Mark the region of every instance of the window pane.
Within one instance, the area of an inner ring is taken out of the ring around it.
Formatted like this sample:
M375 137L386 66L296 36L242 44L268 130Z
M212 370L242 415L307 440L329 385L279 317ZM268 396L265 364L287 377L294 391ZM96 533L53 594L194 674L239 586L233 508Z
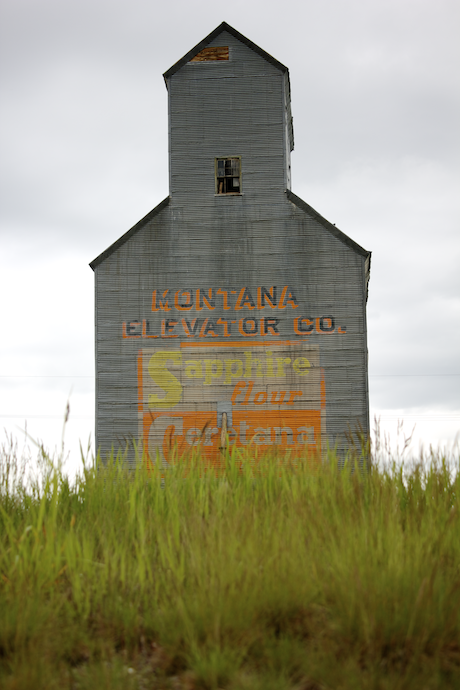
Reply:
M240 193L241 184L240 179L240 172L241 170L240 159L236 157L230 157L228 158L214 159L217 161L216 168L216 188L218 194Z

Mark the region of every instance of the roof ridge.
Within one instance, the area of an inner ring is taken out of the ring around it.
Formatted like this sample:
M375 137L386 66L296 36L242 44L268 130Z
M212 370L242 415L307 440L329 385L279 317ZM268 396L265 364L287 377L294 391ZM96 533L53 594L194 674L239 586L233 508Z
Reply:
M163 74L166 84L168 78L177 72L183 66L187 63L209 43L221 33L225 30L263 58L284 73L289 73L288 68L283 64L277 60L271 55L224 21L173 65Z

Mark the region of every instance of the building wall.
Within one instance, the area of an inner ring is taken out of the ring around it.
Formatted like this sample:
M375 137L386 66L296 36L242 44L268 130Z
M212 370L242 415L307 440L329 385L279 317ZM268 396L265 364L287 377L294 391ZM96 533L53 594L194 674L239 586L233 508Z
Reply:
M229 34L221 34L211 45L229 45L231 59L226 63L188 63L168 79L170 118L170 201L137 228L136 232L96 266L96 356L97 402L96 441L104 456L112 447L122 449L133 439L167 463L172 440L184 451L200 442L210 462L218 461L222 412L228 415L231 443L244 447L289 449L293 454L329 444L345 450L348 428L369 431L368 408L366 314L366 262L370 256L285 189L289 186L290 148L288 138L290 116L287 75ZM235 155L242 156L242 195L236 196L215 195L214 158Z
M170 130L170 193L177 203L190 206L212 205L219 214L221 198L215 197L214 158L218 156L242 155L242 170L244 199L261 205L275 196L281 196L286 188L290 163L285 146L287 110L285 102L286 75L227 32L222 32L210 45L228 45L230 60L226 61L206 62L189 62L167 79L168 87Z
M183 345L196 344L201 360L205 359L202 348L211 344L209 359L242 358L241 352L251 351L257 358L255 341L270 343L265 349L277 357L305 358L312 364L306 381L295 377L288 383L265 376L255 384L266 390L300 390L314 378L315 386L304 391L309 399L296 398L293 407L277 406L281 428L290 427L282 418L287 410L299 411L313 408L320 412L322 439L315 433L312 443L325 442L345 447L345 432L356 425L368 431L364 257L345 245L321 226L319 222L285 199L284 215L278 207L267 208L266 217L253 222L239 218L222 218L218 226L202 225L185 231L172 203L96 269L97 303L97 443L105 453L114 443L124 445L127 439L143 437L142 415L170 415L181 411L217 414L218 402L230 401L237 381L250 381L251 377L240 376L205 384L205 369L202 379L186 380L183 366L172 360L165 367L186 384L195 386L187 401L164 408L149 405L148 394L160 399L167 394L167 380L147 389L148 362L154 352L177 351ZM258 309L258 288L277 286L276 309L266 301L263 309ZM274 410L270 405L247 407L261 416ZM206 318L215 324L207 333L201 329ZM240 301L241 309L234 310L243 287L249 289ZM229 335L225 336L224 323L217 324L219 319L228 322ZM224 309L224 295L216 292L227 291L228 309ZM180 310L174 306L178 290L192 293L177 295ZM287 286L283 307L279 309L283 288ZM321 399L321 377L324 381L325 403ZM141 386L139 370L139 355L143 358ZM196 335L188 336L195 318ZM297 333L296 329L313 329L304 335ZM203 294L211 305L214 297L214 310L207 307ZM236 343L225 350L221 343ZM205 424L201 416L194 428ZM260 335L264 318L265 336Z

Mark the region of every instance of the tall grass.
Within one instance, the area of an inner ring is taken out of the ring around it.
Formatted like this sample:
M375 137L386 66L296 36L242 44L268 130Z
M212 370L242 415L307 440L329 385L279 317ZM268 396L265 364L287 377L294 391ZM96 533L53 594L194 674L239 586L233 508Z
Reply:
M197 456L180 460L168 471L146 472L142 463L129 474L119 462L86 464L73 482L42 453L42 476L30 479L12 444L3 448L0 465L0 686L8 690L51 688L167 688L313 690L324 688L460 688L460 603L459 470L437 455L414 466L358 469L350 461L339 471L333 452L322 464L306 459L293 466L274 458L259 459L228 452L221 472L205 471Z

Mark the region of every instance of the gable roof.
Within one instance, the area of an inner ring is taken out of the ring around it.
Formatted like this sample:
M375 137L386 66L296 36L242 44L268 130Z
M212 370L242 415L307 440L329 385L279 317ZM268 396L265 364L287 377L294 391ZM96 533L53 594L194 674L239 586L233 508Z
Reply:
M366 297L366 303L368 296L368 288L370 277L371 252L366 250L331 223L308 204L288 189L287 188L286 193L288 200L300 209L307 213L316 220L328 231L341 242L357 253L364 257L365 261L364 269L365 271Z
M282 72L287 74L289 79L289 73L288 68L277 60L272 56L225 22L222 22L219 26L200 42L163 74L163 76L167 85L167 79L173 75L194 57L198 53L202 50L221 33L225 31L229 33Z
M332 224L308 204L290 190L286 190L287 199L300 209L307 213L320 223L323 227L344 244L359 254L366 258L366 266L367 280L369 272L371 252L367 251ZM170 197L168 196L124 234L97 257L89 264L93 270L114 252L123 245L142 228L168 205L170 201Z
M114 252L123 245L134 235L168 205L171 198L168 196L159 204L118 239L89 264L93 270Z
M290 144L290 150L294 150L294 139L293 122L291 112L291 97L289 71L287 67L224 21L219 26L201 41L163 74L167 89L168 87L168 79L178 71L202 50L219 35L223 32L227 32L256 53L265 60L277 68L285 75L286 83L289 123L288 124L288 132Z
M187 53L168 70L163 75L167 86L167 80L185 65L221 33L225 31L229 33L286 75L289 101L290 99L289 69L224 21L219 26ZM371 252L367 251L328 221L303 200L287 189L286 194L289 201L305 212L316 219L323 227L344 244L365 258L366 285L369 281ZM124 244L154 217L169 204L170 197L167 197L143 218L89 264L93 270L115 251ZM293 146L292 120L291 122L291 151Z
M290 190L286 190L287 197L292 203L302 210L306 212L316 220L327 230L344 244L355 251L357 253L367 258L371 253L363 248L353 240L326 219L308 204Z

